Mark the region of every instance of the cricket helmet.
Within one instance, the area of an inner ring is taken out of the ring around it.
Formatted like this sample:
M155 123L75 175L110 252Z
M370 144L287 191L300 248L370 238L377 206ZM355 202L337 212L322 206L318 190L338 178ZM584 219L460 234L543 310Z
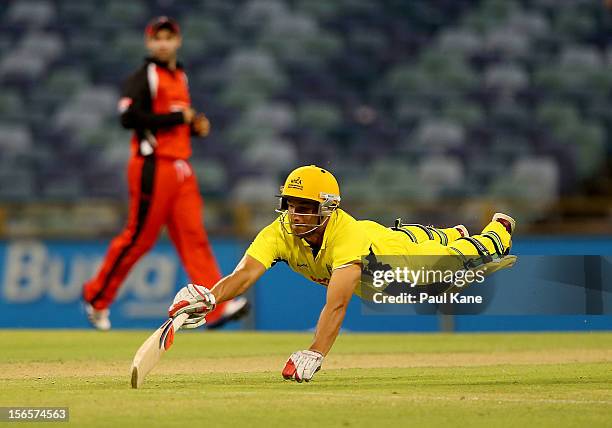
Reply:
M318 204L318 212L310 215L319 216L319 221L315 228L324 224L329 218L333 212L340 205L340 192L338 183L334 176L328 171L315 165L309 165L300 167L292 171L288 176L280 190L279 209L276 211L284 215L280 217L283 226L287 220L288 198L296 198L302 200L311 201Z
M339 206L340 198L339 186L336 179L329 171L314 165L300 167L292 171L288 176L284 184L281 188L281 210L284 204L286 210L286 198L292 197L317 202L323 210L332 210ZM320 215L330 215L321 211Z

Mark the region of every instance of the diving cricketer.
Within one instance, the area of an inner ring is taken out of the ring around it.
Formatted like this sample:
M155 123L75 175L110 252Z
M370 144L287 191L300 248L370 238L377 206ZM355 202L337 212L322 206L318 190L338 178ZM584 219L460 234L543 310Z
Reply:
M456 271L468 269L481 268L489 274L512 265L516 258L509 255L515 222L511 217L500 213L496 214L480 235L470 237L465 227L461 225L445 229L437 229L429 226L396 224L395 228L388 228L372 221L358 221L341 209L339 185L333 175L325 169L312 165L298 168L290 173L281 189L279 215L275 221L260 231L233 272L219 281L210 289L200 285L190 284L179 291L169 309L170 318L186 312L190 314L183 327L194 328L203 324L205 315L220 302L228 301L245 292L271 267L279 261L285 262L296 272L311 280L327 287L326 302L321 312L312 343L308 349L295 352L289 358L282 372L284 378L300 382L309 381L320 368L324 358L330 350L339 332L351 296L358 291L366 258L378 255L419 256L444 256L446 260L454 260L453 267Z

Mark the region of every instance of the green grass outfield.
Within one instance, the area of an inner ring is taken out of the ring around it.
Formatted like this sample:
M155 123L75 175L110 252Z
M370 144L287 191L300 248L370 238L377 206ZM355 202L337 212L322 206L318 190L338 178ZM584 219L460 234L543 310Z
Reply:
M219 426L357 426L514 427L549 426L612 427L612 333L540 334L404 334L347 334L341 336L313 382L300 384L282 380L280 371L290 352L308 347L312 334L179 332L174 345L147 379L142 389L131 390L129 369L134 352L152 331L30 331L0 330L0 406L69 406L71 426L139 427L152 426L202 427Z

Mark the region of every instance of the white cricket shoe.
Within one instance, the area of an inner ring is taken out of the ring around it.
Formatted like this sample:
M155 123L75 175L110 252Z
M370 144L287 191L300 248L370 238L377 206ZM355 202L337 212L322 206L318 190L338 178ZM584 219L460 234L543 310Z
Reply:
M111 323L109 317L110 312L109 309L98 310L94 308L91 304L85 302L85 308L87 315L88 319L92 326L98 330L103 331L107 331L111 329Z
M223 309L223 312L219 319L214 322L210 324L206 324L208 329L213 329L220 328L228 322L238 320L242 318L247 315L250 309L250 304L246 297L240 296L231 300L227 303Z
M462 237L469 237L470 235L468 229L463 225L462 224L454 226L454 229L458 230L461 233Z
M514 232L516 223L514 219L511 217L503 213L495 213L492 219L492 221L497 221L501 223L507 230L511 235Z

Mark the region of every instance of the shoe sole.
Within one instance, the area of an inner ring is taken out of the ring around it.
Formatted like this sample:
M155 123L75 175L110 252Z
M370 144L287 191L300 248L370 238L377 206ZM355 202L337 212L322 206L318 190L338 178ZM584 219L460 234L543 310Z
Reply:
M470 237L470 234L466 227L463 225L457 225L453 227L456 228L454 229L460 230L463 232L463 236L461 237Z
M511 217L503 213L495 213L492 219L492 221L497 221L497 219L501 219L505 220L509 222L511 226L511 233L513 233L515 229L516 223L516 221Z

